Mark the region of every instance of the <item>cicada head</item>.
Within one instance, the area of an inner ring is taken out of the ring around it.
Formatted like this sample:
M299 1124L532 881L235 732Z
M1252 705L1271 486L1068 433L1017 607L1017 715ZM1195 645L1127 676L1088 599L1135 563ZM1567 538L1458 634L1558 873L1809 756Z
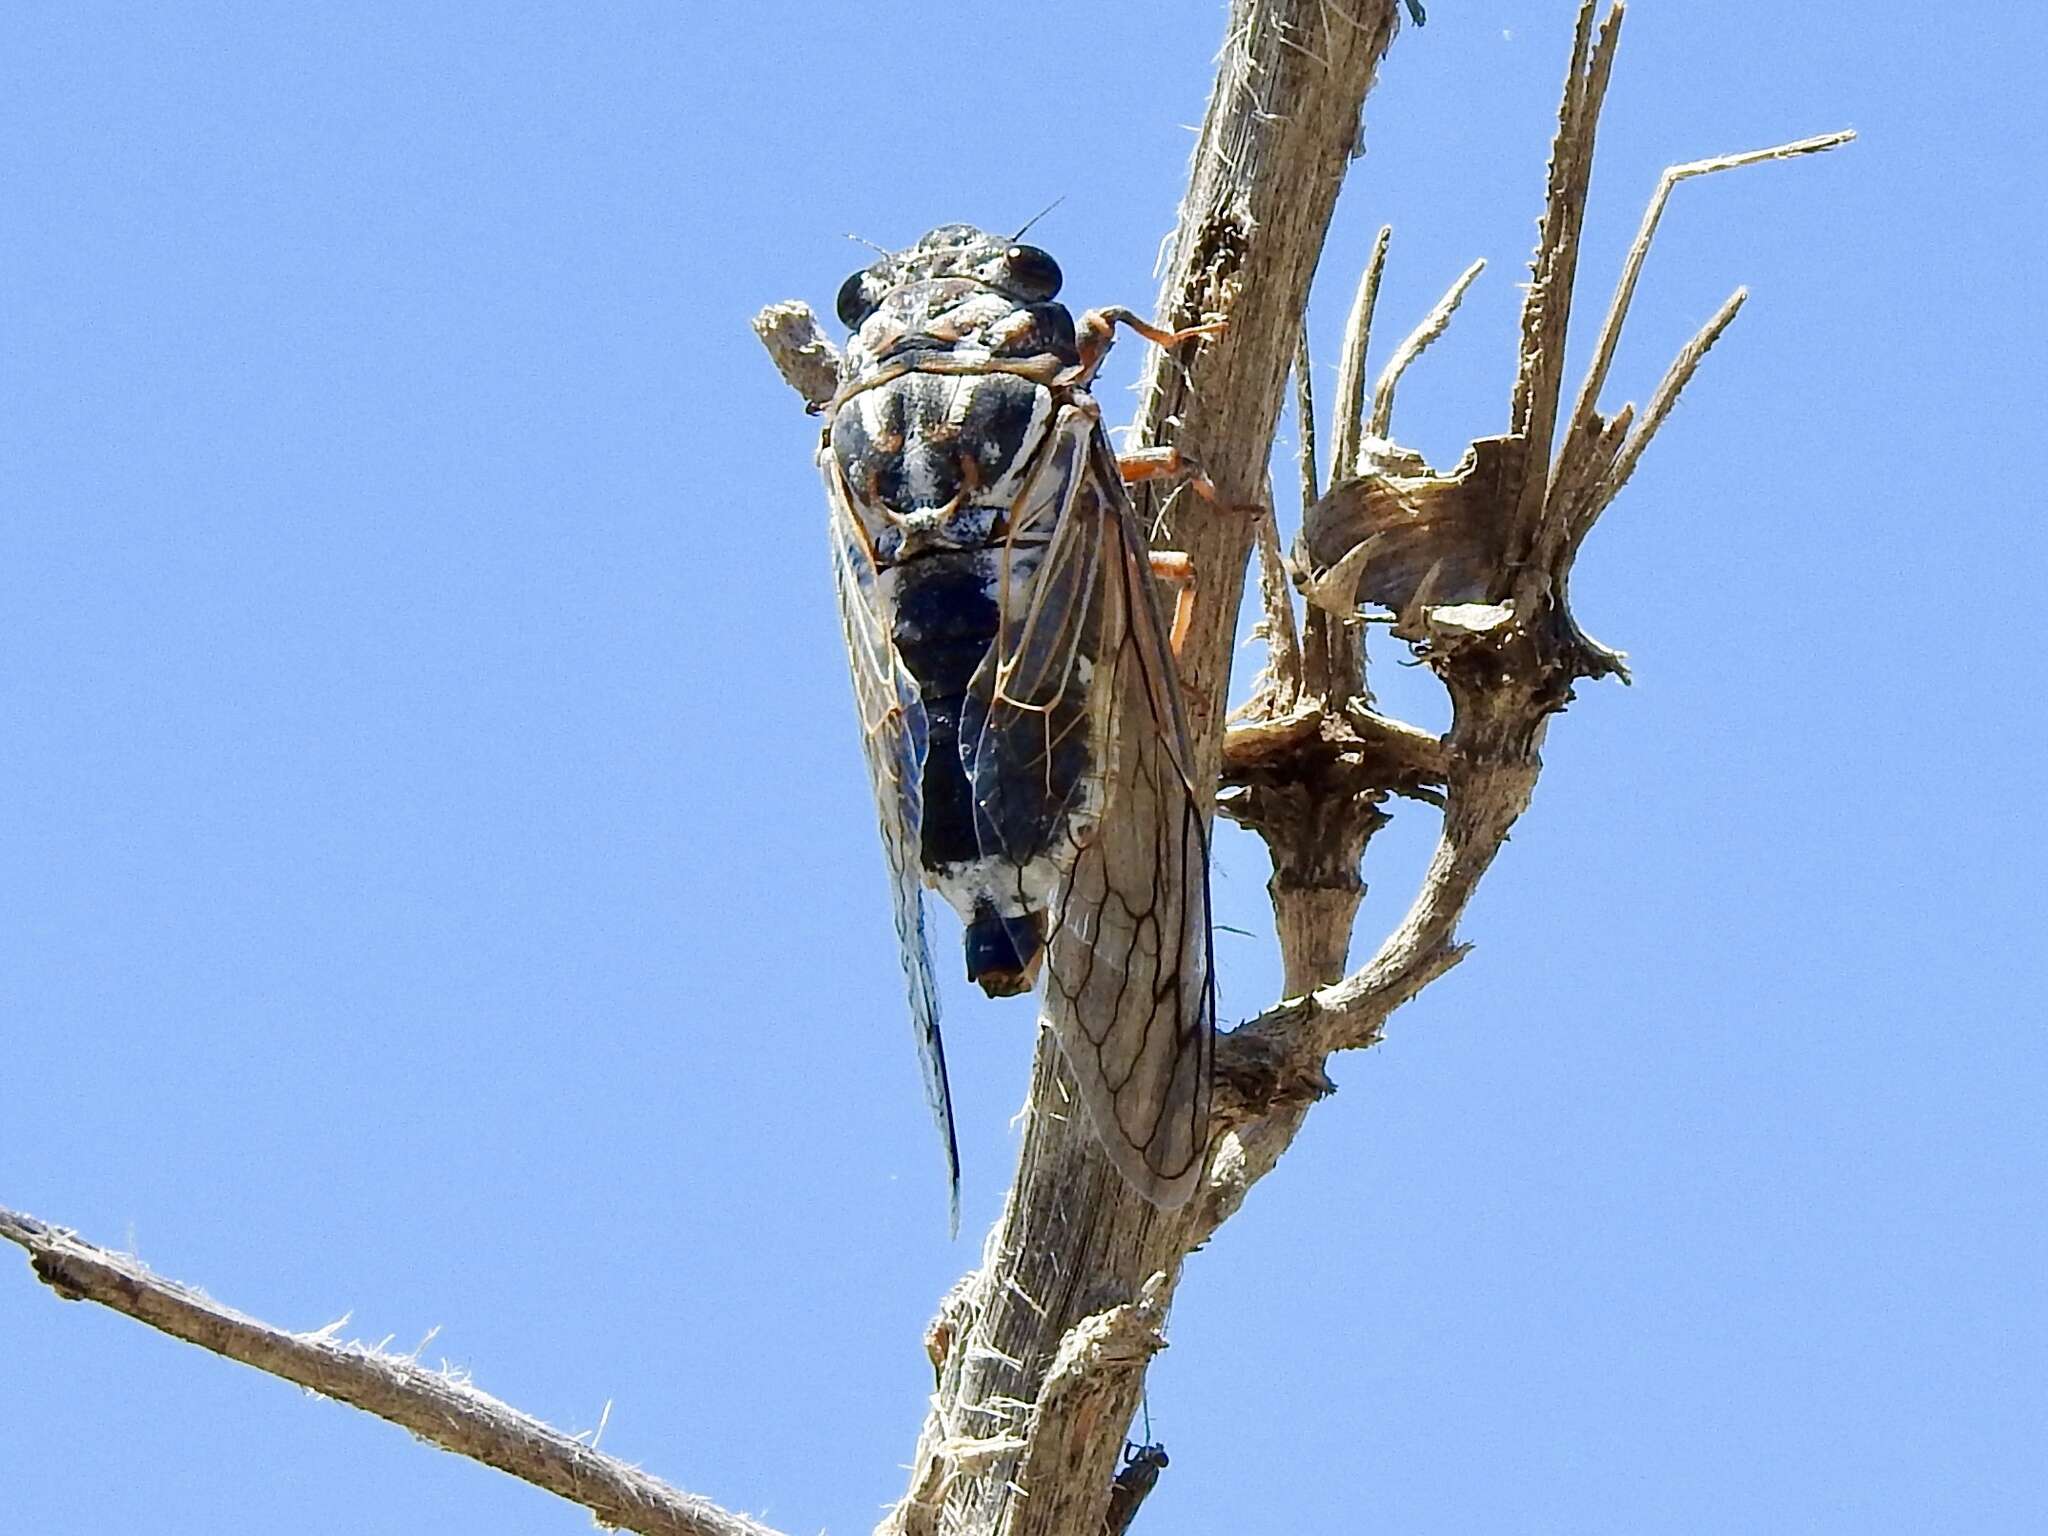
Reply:
M1056 297L1063 279L1057 262L1044 250L963 223L937 226L908 249L889 254L846 279L839 292L836 307L840 320L856 332L895 291L944 279L956 279L1007 298L1020 307L1044 303Z

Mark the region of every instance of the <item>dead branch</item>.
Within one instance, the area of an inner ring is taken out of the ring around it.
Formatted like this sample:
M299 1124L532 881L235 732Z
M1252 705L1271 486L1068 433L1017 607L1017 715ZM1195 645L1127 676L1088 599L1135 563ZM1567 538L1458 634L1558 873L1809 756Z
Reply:
M1185 1210L1158 1212L1130 1192L1098 1153L1057 1049L1043 1031L1026 1108L1019 1174L981 1269L953 1289L927 1342L940 1377L907 1492L880 1532L1096 1532L1108 1509L1118 1450L1185 1256L1214 1232L1291 1143L1310 1105L1329 1092L1328 1055L1375 1044L1389 1015L1464 957L1457 924L1534 790L1545 729L1578 680L1620 670L1620 659L1579 632L1563 595L1576 548L1733 312L1728 306L1680 356L1639 424L1629 407L1607 419L1593 405L1641 260L1632 256L1580 401L1555 452L1566 338L1600 108L1619 40L1619 2L1595 33L1593 0L1579 10L1513 389L1509 435L1478 441L1448 474L1384 439L1401 373L1442 330L1479 267L1475 264L1399 349L1366 402L1366 355L1389 239L1384 229L1364 270L1346 329L1332 438L1333 484L1320 488L1302 304L1359 106L1394 23L1390 4L1351 16L1328 6L1237 0L1158 316L1169 327L1226 314L1229 330L1193 357L1155 357L1134 440L1188 443L1229 505L1262 488L1286 370L1297 374L1305 513L1296 571L1313 600L1297 632L1268 516L1233 519L1178 503L1142 507L1166 543L1194 554L1206 599L1182 660L1201 773L1221 769L1220 808L1266 838L1289 999L1222 1037L1217 1050L1218 1123L1205 1185ZM1442 805L1439 845L1407 913L1365 965L1344 974L1364 853L1390 793ZM1452 696L1453 726L1441 739L1371 710L1355 626L1361 600L1382 604ZM1251 703L1221 731L1233 617L1253 541L1259 540L1268 665ZM1109 1365L1096 1345L1110 1321L1138 1332ZM1688 174L1838 143L1840 137L1678 170ZM1638 246L1646 244L1674 175L1662 187ZM1134 1478L1116 1517L1134 1506Z
M155 1275L137 1260L100 1248L27 1215L0 1208L0 1236L27 1250L35 1276L66 1300L92 1300L174 1337L398 1424L423 1440L498 1469L588 1509L601 1523L647 1536L778 1536L772 1529L681 1491L487 1395L460 1374L335 1337L335 1327L308 1333L290 1333L245 1316L181 1284Z
M1334 420L1331 479L1335 482L1363 472L1369 405L1366 393L1367 361L1374 318L1392 236L1391 226L1382 226L1360 279L1347 319L1340 355ZM1304 673L1311 690L1324 699L1369 701L1363 638L1349 615L1311 607L1304 622ZM1303 381L1313 376L1307 361L1306 318L1304 314L1298 370ZM1321 496L1321 487L1304 478L1303 516Z
M1670 188L1691 176L1831 149L1854 136L1840 133L1672 168L1664 174L1629 256L1561 446L1551 455L1571 302L1601 101L1610 75L1624 7L1616 0L1595 36L1595 0L1582 0L1552 158L1547 204L1524 310L1509 437L1475 440L1457 469L1443 475L1390 443L1377 447L1380 460L1334 486L1306 515L1297 560L1313 605L1339 615L1366 601L1394 609L1397 633L1415 645L1451 693L1455 722L1442 743L1445 827L1414 905L1370 963L1338 983L1246 1026L1262 1062L1280 1080L1309 1081L1327 1052L1374 1043L1389 999L1406 997L1411 977L1456 963L1455 928L1464 906L1533 791L1544 732L1577 680L1621 671L1621 658L1585 638L1565 605L1569 571L1581 541L1620 487L1744 296L1739 290L1674 360L1639 423L1631 406L1604 418L1595 403ZM1294 857L1300 828L1263 825L1278 874ZM1231 762L1271 766L1285 751L1248 737ZM1476 265L1414 335L1425 339L1440 331ZM1368 265L1368 283L1384 256L1384 232Z
M1269 487L1266 503L1258 515L1256 536L1262 616L1253 636L1266 642L1266 663L1253 688L1250 700L1233 718L1258 720L1289 712L1297 704L1305 682L1303 646L1290 594L1288 573ZM1318 493L1314 404L1306 329L1298 333L1293 371L1296 383L1297 457L1304 506L1312 504Z
M1389 436L1396 389L1406 371L1428 346L1444 333L1466 293L1485 267L1484 259L1474 261L1460 276L1420 324L1401 344L1375 384L1368 439L1384 439Z
M1552 153L1544 214L1522 315L1522 338L1510 416L1511 432L1530 445L1530 456L1516 504L1516 522L1521 528L1531 526L1540 514L1565 363L1565 345L1600 111L1609 80L1626 7L1616 1L1601 28L1597 44L1593 41L1594 0L1581 1Z
M1331 480L1341 480L1362 472L1361 451L1368 415L1366 364L1376 306L1392 237L1392 226L1382 226L1363 270L1346 323L1341 350L1333 431Z
M1615 418L1627 434L1612 452L1611 467L1591 493L1589 504L1576 515L1575 528L1589 525L1625 484L1646 447L1666 419L1703 358L1729 326L1747 298L1747 290L1738 288L1692 339L1682 349L1651 396L1640 423L1627 432L1626 410Z
M1383 441L1401 372L1447 321L1475 266L1387 366L1367 412L1365 360L1388 240L1384 230L1362 276L1346 337L1328 488L1318 486L1302 312L1367 92L1396 25L1393 0L1235 0L1157 316L1174 329L1227 315L1228 331L1194 350L1152 357L1134 440L1145 447L1187 444L1229 508L1270 504L1267 467L1289 365L1301 381L1309 616L1298 641L1272 520L1138 490L1162 543L1192 555L1205 595L1182 657L1198 782L1223 781L1225 808L1267 837L1288 998L1218 1042L1217 1124L1204 1186L1183 1210L1158 1211L1133 1192L1104 1160L1051 1034L1040 1031L1016 1180L981 1267L951 1291L926 1341L939 1378L904 1499L882 1524L884 1533L1096 1534L1110 1515L1126 1523L1149 1478L1117 1472L1118 1455L1187 1255L1207 1239L1286 1150L1311 1104L1329 1092L1328 1055L1373 1044L1390 1015L1463 958L1458 922L1535 787L1544 732L1577 681L1619 671L1620 659L1580 633L1565 598L1578 544L1620 487L1742 298L1739 291L1679 355L1641 416L1596 407L1640 269L1672 186L1693 175L1834 147L1846 134L1672 168L1658 186L1559 442L1565 347L1598 120L1624 16L1618 0L1595 35L1595 0L1581 0L1504 438L1485 439L1448 475ZM655 1536L775 1536L768 1528L666 1485L478 1391L463 1378L333 1337L278 1331L30 1217L0 1210L0 1235L28 1250L36 1275L67 1299L92 1299L179 1338L377 1415L586 1507L602 1522ZM1390 793L1441 801L1442 833L1408 912L1366 964L1345 974L1364 851ZM1355 626L1360 601L1379 602L1450 693L1454 723L1441 739L1371 710ZM813 412L833 398L840 361L807 307L765 309L754 324L776 365ZM1223 716L1247 557L1260 536L1273 685L1226 736Z
M1395 26L1392 0L1236 0L1156 315L1172 328L1226 315L1230 327L1191 356L1153 354L1133 440L1138 445L1183 444L1202 464L1226 508L1258 503L1266 492L1271 446L1308 290L1355 139L1361 106ZM984 1434L1008 1401L1036 1402L1067 1335L1086 1318L1137 1300L1149 1284L1163 1313L1201 1223L1202 1196L1178 1212L1160 1213L1127 1188L1099 1153L1056 1046L1042 1030L1026 1112L1017 1178L984 1266L970 1282L970 1322L945 1362L917 1452L911 1487L945 1489L929 1513L939 1530L1009 1533L1095 1532L1105 1513L1124 1435L1143 1387L1140 1370L1109 1380L1085 1454L1060 1458L1054 1473L1020 1447L934 1483L927 1469L948 1457L948 1439L969 1425ZM1258 519L1183 497L1166 506L1142 488L1140 511L1165 547L1187 551L1201 575L1201 599L1181 658L1199 782L1213 782L1219 765L1235 620ZM916 1522L901 1510L883 1529L908 1529ZM1053 1486L1021 1482L1027 1463Z
M1854 132L1842 131L1763 149L1670 166L1662 173L1626 259L1596 343L1594 356L1577 397L1571 420L1581 420L1596 410L1642 270L1672 191L1684 180L1765 162L1823 152L1852 142ZM1697 349L1703 353L1711 337Z
M840 364L838 352L820 329L816 314L802 301L785 301L767 306L753 318L752 326L783 378L803 399L809 412L819 412L830 403L837 389Z

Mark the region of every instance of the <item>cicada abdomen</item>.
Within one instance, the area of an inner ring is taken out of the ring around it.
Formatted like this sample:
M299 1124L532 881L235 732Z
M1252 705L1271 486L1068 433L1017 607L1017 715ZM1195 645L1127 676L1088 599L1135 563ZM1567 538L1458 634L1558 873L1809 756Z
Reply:
M1185 769L1190 756L1176 678L1144 542L1087 385L1107 345L1112 312L1075 321L1056 299L1061 272L1046 252L953 224L847 279L838 312L853 332L821 448L848 649L896 896L897 925L931 1095L957 1183L957 1161L919 891L936 888L964 921L966 973L993 997L1028 991L1045 971L1048 1010L1109 1154L1138 1188L1163 1205L1186 1198L1205 1152L1213 1027L1204 818Z

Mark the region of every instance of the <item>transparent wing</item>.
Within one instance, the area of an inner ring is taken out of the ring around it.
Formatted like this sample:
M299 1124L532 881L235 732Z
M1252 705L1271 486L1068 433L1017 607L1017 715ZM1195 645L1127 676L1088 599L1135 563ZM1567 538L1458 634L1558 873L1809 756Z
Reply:
M971 766L989 838L1016 862L1028 857L1051 802L1084 824L1063 848L1045 848L1069 866L1058 899L1047 967L1047 1009L1102 1142L1123 1175L1157 1205L1178 1205L1194 1190L1206 1154L1215 1022L1205 822L1188 770L1191 754L1178 680L1143 538L1101 426L1076 409L1063 417L1012 522L1018 539L1051 522L1043 557L1014 614L1006 591L1002 634L975 692L984 709ZM1084 731L1090 766L1069 787L1063 758Z
M1100 627L1103 563L1108 549L1084 494L1089 460L1089 421L1077 412L1055 425L1034 471L1010 511L1010 530L999 580L999 625L995 643L972 681L963 709L961 738L966 770L973 784L977 834L983 850L1022 866L1049 854L1064 868L1073 855L1071 816L1100 804L1105 790L1100 745L1110 726L1109 694L1090 687L1092 642Z
M855 520L839 469L828 453L824 458L834 569L857 708L891 883L894 917L913 1026L920 1053L928 1101L942 1140L948 1175L950 1228L957 1235L959 1215L959 1159L923 905L919 853L923 819L922 774L928 747L928 721L915 681L896 652L869 549Z

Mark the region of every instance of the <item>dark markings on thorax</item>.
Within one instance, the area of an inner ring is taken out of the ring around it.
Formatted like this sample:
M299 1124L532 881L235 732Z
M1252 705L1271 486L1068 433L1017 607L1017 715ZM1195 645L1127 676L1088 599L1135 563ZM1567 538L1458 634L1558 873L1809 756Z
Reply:
M930 730L923 780L922 866L935 873L982 861L993 876L1004 859L1023 862L1047 850L1063 830L1065 815L1090 765L1081 698L1062 701L1046 719L1059 748L1027 764L997 764L1001 803L985 804L977 821L973 784L976 774L975 705L968 692L997 635L1000 617L997 598L1008 513L995 494L1043 443L1051 407L1042 386L1011 373L941 373L912 371L848 398L831 421L831 448L855 496L923 530L915 533L896 523L873 531L878 568L893 582L893 643L919 687ZM902 327L874 360L878 366L899 353L981 345L996 357L1078 359L1071 315L1057 302L1020 306L972 336L947 332L949 305L979 293L954 279L902 289L888 301ZM969 975L1025 969L1044 936L1042 920L1002 923L991 910L969 920Z

